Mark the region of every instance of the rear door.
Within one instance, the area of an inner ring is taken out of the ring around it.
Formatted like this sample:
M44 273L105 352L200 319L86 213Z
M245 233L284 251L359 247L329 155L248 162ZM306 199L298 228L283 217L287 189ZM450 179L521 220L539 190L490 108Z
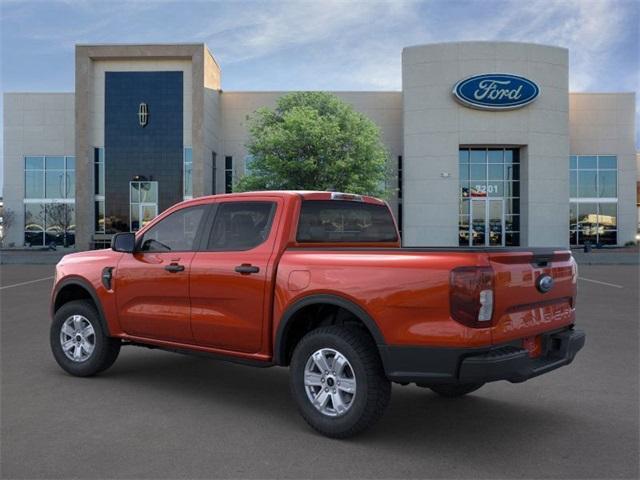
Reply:
M515 339L531 338L541 333L561 328L572 324L575 320L575 305L577 270L573 259L569 250L537 250L533 251L486 251L495 274L494 301L494 325L492 333L493 344L505 343Z
M202 251L197 252L192 263L190 282L191 310L191 326L196 343L204 346L239 352L254 353L261 350L264 326L270 307L270 284L272 277L272 266L278 223L282 209L282 200L278 198L254 196L250 200L239 198L224 199L215 204L215 212L210 231L205 233L205 243Z

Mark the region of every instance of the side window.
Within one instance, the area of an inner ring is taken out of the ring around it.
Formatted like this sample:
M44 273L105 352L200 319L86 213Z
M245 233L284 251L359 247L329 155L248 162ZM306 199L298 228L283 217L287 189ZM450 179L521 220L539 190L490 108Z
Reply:
M275 202L228 202L219 204L208 242L207 250L216 251L248 250L257 246L264 242L268 237L276 207Z
M175 212L165 218L145 232L142 242L140 250L146 252L192 251L195 247L196 235L197 232L206 210L206 206L196 206L182 209Z

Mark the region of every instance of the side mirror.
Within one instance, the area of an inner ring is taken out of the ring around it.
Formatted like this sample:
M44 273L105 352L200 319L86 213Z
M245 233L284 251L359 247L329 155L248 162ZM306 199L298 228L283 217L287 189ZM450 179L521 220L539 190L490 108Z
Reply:
M115 234L112 238L111 245L112 250L118 252L129 253L133 253L135 250L135 246L136 242L135 233L125 232Z

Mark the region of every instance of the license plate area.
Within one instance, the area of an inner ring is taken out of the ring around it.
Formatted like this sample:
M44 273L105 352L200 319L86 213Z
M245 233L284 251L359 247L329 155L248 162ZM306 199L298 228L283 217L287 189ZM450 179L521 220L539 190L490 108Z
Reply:
M523 348L526 349L530 358L537 358L541 356L542 352L542 336L540 335L525 337L522 341Z

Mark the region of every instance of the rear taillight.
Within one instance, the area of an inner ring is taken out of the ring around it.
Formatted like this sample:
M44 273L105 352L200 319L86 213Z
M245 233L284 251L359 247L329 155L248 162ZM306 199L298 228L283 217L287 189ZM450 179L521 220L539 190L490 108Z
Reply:
M452 318L460 323L473 328L491 327L493 312L493 280L494 276L493 271L490 267L461 267L453 270L450 275L450 310Z

